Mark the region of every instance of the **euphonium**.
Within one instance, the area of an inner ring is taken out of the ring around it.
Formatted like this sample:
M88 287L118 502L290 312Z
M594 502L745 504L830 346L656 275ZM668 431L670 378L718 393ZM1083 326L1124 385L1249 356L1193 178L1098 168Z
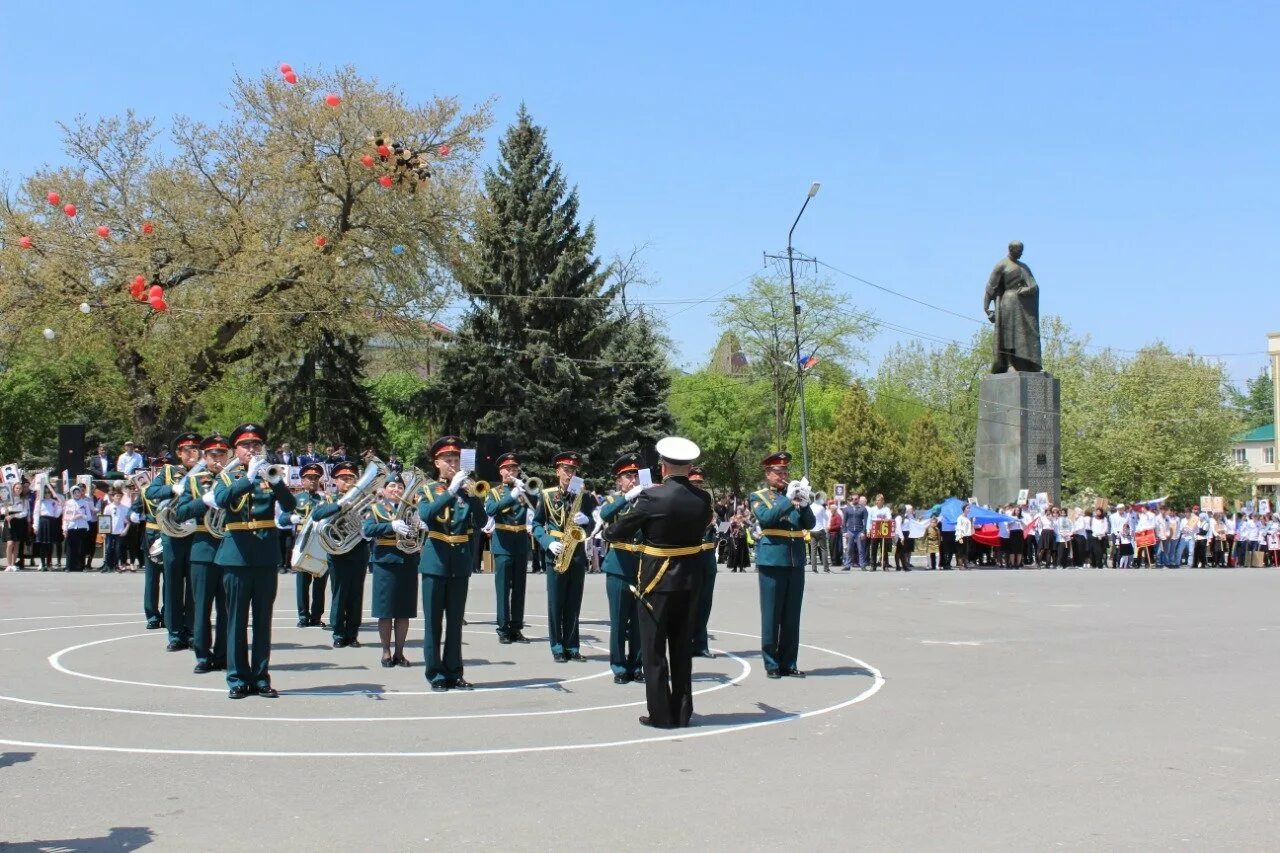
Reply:
M205 515L205 524L211 536L218 539L224 538L226 534L225 525L226 510L221 508L211 508ZM220 474L232 475L243 465L238 459L234 459L223 467ZM213 480L208 488L213 489Z
M397 533L397 549L406 553L420 553L426 533L421 527L417 511L418 504L424 493L419 487L428 481L426 474L416 467L411 467L401 472L401 477L404 482L404 494L394 518L403 521L418 532L408 538Z
M313 574L323 574L327 567L327 555L345 554L352 550L363 537L363 515L374 502L389 477L389 472L385 464L375 457L370 457L362 475L355 485L338 500L339 513L317 521L313 516L308 519L296 539L292 564L295 570L307 571Z
M586 538L586 532L574 521L574 517L580 513L585 491L585 485L577 493L571 506L565 514L562 528L564 549L556 556L553 568L558 575L566 572L570 566L575 550Z
M156 522L163 534L173 538L184 538L191 535L195 531L190 527L184 527L176 518L175 513L177 497L185 489L188 478L202 471L207 467L205 461L201 459L191 470L184 473L172 487L174 497L162 501L155 512Z

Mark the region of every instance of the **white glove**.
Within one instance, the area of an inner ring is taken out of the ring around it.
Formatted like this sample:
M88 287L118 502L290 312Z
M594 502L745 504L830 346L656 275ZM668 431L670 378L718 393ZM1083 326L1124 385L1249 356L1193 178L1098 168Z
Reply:
M795 499L801 488L799 481L792 481L788 483L785 495L788 500Z
M484 526L482 530L483 533L490 534L496 529L496 518L490 517Z
M592 520L598 525L602 524L602 520L600 511L601 510L597 509L592 512Z
M521 486L517 485L512 487L511 494L514 499L518 500L526 494L526 490Z
M197 528L198 524L197 520L192 519L182 522L180 526L184 530L189 531L193 531Z
M563 542L557 540L552 542L549 546L547 550L555 556L559 556L563 551L565 546Z
M141 515L138 513L131 512L129 515L129 519L131 523L141 523L143 519Z
M249 464L246 471L246 476L251 480L256 479L261 471L263 463L256 457L254 457Z
M627 501L633 501L644 491L644 487L638 484L626 492L624 496Z
M303 519L301 515L297 513L292 513L289 517L289 523L295 526L299 525L303 523Z
M201 500L209 509L216 509L216 504L213 492L214 491L210 490L203 493Z
M453 477L447 490L452 494L456 495L464 482L469 478L469 472L459 471Z
M579 511L573 518L574 523L580 526L586 526L592 521L587 515Z
M399 519L391 521L391 526L394 532L403 537L408 537L413 535L414 531L407 522Z

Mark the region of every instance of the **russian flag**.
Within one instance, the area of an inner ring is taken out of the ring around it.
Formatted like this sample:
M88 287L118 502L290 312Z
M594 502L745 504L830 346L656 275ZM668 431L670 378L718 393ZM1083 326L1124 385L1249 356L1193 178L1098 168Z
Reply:
M814 354L810 354L809 356L800 358L798 362L800 369L805 370L810 369L817 364L821 360Z

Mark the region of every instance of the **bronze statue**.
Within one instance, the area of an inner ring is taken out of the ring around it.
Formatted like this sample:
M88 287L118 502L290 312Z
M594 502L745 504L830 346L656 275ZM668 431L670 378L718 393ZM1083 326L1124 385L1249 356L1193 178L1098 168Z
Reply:
M1019 240L1009 243L1008 256L997 263L989 278L984 295L984 311L994 326L994 355L992 374L1001 374L1010 369L1020 372L1042 372L1039 321L1038 286L1029 268L1019 260L1023 252L1023 245Z

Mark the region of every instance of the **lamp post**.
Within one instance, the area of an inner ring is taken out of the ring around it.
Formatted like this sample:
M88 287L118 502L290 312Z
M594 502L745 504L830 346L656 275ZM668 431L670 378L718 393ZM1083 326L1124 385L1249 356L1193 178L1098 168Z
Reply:
M809 461L807 443L807 424L804 385L804 369L801 360L799 323L800 307L798 302L795 278L792 239L794 231L810 200L815 197L820 188L820 183L814 182L809 189L807 196L788 234L787 253L789 272L791 297L793 308L793 326L795 342L795 361L797 373L803 474L806 479L809 474Z

